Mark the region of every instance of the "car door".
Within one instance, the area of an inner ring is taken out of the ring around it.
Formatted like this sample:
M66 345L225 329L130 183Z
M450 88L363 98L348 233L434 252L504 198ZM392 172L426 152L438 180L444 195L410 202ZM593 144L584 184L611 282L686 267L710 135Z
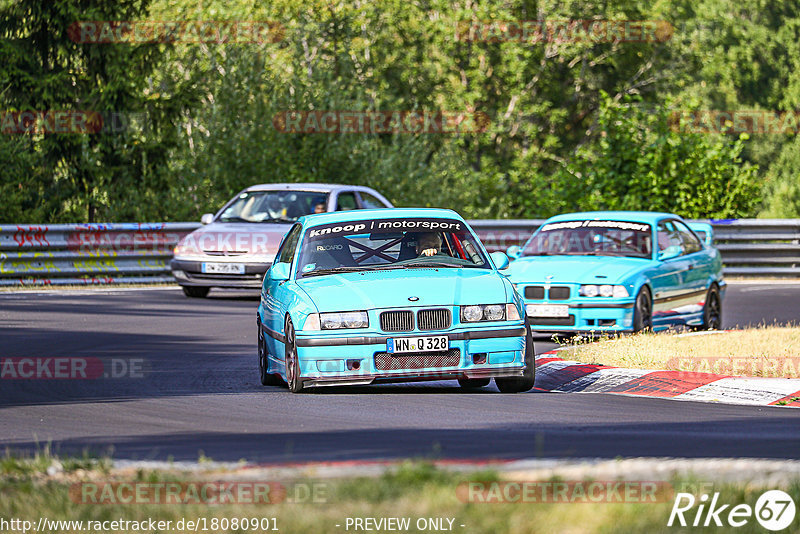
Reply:
M264 299L266 312L266 325L272 333L280 336L284 335L284 321L288 308L288 304L293 300L291 293L296 285L287 280L281 281L270 279L268 271L265 281L262 298ZM290 273L302 228L301 224L295 224L285 236L275 259L275 263L289 264ZM265 337L270 355L283 362L284 352L283 342L276 339L275 335Z
M684 305L683 313L697 313L701 311L704 304L707 287L712 274L713 267L711 264L709 251L687 225L680 221L672 221L679 233L685 250L685 258L687 262L687 269L684 279L684 285L687 291L687 301Z
M656 230L656 247L659 264L656 269L656 273L651 277L651 283L653 287L653 323L660 326L674 324L680 313L675 310L681 307L686 296L684 281L688 265L682 239L672 220L665 220L658 223Z

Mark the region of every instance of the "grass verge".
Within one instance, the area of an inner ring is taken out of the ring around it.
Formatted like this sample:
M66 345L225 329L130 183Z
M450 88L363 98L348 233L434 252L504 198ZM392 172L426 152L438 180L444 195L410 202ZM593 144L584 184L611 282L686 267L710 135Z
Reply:
M502 480L501 474L491 471L460 473L441 470L427 462L409 461L380 476L337 479L259 481L281 484L287 491L286 498L276 503L199 504L111 503L83 503L81 485L138 483L152 488L162 483L199 483L225 480L226 472L193 473L147 470L108 472L101 466L87 466L84 459L75 463L76 468L57 477L47 476L47 456L28 461L14 460L5 463L0 479L0 520L20 519L36 525L40 519L84 522L48 530L63 533L81 532L94 521L171 521L170 526L155 529L160 532L185 532L193 529L177 528L179 521L204 521L208 531L223 533L265 531L275 528L283 532L353 532L353 526L347 527L349 518L409 518L411 527L403 532L432 532L430 518L452 531L465 533L526 533L537 532L574 533L643 532L650 533L691 531L667 525L674 500L674 493L653 502L566 502L550 503L534 502L492 503L472 502L459 488L470 482L495 483ZM732 505L745 504L754 507L758 498L767 488L749 484L717 484L686 477L670 481L670 488L698 495L719 492L718 502ZM752 516L747 524L735 530L742 533L765 531ZM800 503L800 480L783 487L796 502ZM118 528L107 522L102 532L142 532L130 525ZM249 526L254 519L262 527L266 518L268 528L240 528L245 520ZM728 532L731 528L725 524L722 528L704 527L703 532ZM697 511L696 505L686 517L690 522ZM69 460L60 459L60 465L71 465ZM418 528L418 521L424 521L427 528ZM248 470L239 470L237 476L241 478ZM315 485L322 490L307 490ZM234 519L238 520L238 528L232 525ZM566 482L551 478L549 482Z
M668 333L653 334L649 333L610 338L606 337L592 343L580 338L566 341L563 345L567 350L560 354L563 358L582 362L629 368L705 372L738 376L800 378L800 327L761 326L761 327L726 332L679 335Z

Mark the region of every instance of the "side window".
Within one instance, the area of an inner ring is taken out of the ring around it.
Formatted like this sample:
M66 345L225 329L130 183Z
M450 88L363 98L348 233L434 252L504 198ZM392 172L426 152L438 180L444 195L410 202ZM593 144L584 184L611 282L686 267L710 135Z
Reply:
M358 208L354 192L340 192L337 198L337 211L353 210Z
M366 209L383 209L388 207L375 196L363 191L359 193L361 200L362 207Z
M703 245L699 240L689 229L686 225L678 221L674 221L674 224L680 234L685 252L687 254L697 252L703 249Z
M297 224L290 231L287 235L280 249L277 254L277 258L276 263L291 263L294 257L301 230L301 225Z
M657 231L658 245L659 252L671 247L677 247L681 249L681 254L685 253L682 240L680 234L672 221L659 223Z

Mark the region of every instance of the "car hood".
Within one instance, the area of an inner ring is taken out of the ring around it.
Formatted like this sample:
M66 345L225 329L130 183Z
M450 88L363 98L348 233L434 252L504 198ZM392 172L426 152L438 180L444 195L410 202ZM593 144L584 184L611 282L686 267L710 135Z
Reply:
M612 284L621 282L636 272L650 265L651 261L646 259L606 256L537 256L535 257L523 257L511 263L507 272L513 283L549 282L578 283L599 282ZM597 279L598 275L606 278Z
M261 223L212 223L196 230L184 237L178 246L187 254L211 254L263 256L274 257L285 234L291 228L291 224Z
M417 306L446 306L476 304L504 303L507 299L502 276L495 271L486 269L467 269L441 268L437 269L414 269L370 271L317 276L298 280L298 284L310 297L320 312ZM418 297L418 301L409 301L413 297Z

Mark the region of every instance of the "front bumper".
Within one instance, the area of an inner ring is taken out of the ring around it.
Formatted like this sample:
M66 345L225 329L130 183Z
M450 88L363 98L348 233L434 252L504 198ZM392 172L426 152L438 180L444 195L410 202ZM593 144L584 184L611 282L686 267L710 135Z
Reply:
M501 327L474 329L464 329L442 332L416 332L411 335L405 333L394 335L377 334L357 335L298 331L296 337L297 351L305 387L344 385L365 385L374 383L475 378L516 377L523 376L525 369L525 327L521 324ZM444 357L445 353L414 353L390 355L386 352L389 338L447 335L449 339L448 357ZM265 335L280 336L264 328ZM387 370L387 361L392 368Z
M222 287L229 288L261 288L264 275L272 263L261 263L241 261L228 261L224 263L242 263L245 268L245 274L211 274L202 272L202 263L222 263L218 259L210 258L204 261L173 258L170 262L170 267L173 275L180 286Z
M529 316L531 327L536 333L587 332L617 332L632 331L633 327L634 298L626 301L602 302L557 302L547 303L540 301L525 301L525 304L555 304L568 306L568 317L539 317Z

